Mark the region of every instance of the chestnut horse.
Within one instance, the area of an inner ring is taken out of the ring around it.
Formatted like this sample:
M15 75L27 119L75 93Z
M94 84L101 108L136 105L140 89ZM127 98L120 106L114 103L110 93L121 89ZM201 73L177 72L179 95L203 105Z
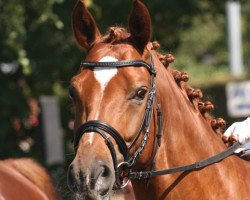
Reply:
M111 27L106 35L101 34L92 16L82 1L78 1L74 9L72 19L74 35L78 44L88 51L86 60L82 62L80 73L73 77L69 89L69 94L74 102L75 110L75 137L74 141L76 153L68 172L68 185L75 193L77 199L109 199L111 190L122 187L126 177L130 172L160 170L192 164L200 160L204 160L228 149L221 138L220 127L225 123L221 118L215 119L208 113L214 106L209 102L201 102L202 94L200 90L192 88L185 83L188 79L188 75L177 71L167 66L173 59L172 55L163 56L155 51L159 44L150 42L152 28L150 15L145 5L140 0L135 0L133 8L129 18L129 32L125 28ZM144 200L182 199L249 199L250 191L250 164L233 155L217 163L198 169L160 176L151 177L147 175L147 179L131 179L136 199Z
M31 159L7 159L9 160L0 161L0 200L56 200L58 199L53 186L51 180L49 176L43 168Z

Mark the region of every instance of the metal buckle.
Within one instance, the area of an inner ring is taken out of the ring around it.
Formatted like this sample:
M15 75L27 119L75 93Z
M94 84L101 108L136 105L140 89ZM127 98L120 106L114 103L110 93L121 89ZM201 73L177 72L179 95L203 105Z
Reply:
M123 177L122 184L120 187L121 189L126 187L128 184L130 180L126 177L124 179Z
M127 176L128 173L125 168L125 171L123 167L127 167L128 170L129 164L130 163L123 161L124 162L120 162L117 166L118 174L120 171L121 180L122 184L120 185L120 189L121 189L127 186L130 180Z
M117 165L117 169L122 168L120 167L124 165L125 166L129 166L129 163L124 161L122 162L121 162Z

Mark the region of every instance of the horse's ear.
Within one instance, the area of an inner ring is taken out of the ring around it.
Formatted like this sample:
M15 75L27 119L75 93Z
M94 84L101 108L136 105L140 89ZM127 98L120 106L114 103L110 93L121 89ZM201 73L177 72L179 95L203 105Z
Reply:
M146 6L139 0L134 0L134 5L131 13L129 19L129 28L131 35L131 36L139 49L139 50L143 51L145 47L150 40L151 38L151 33L152 29L151 24L151 18L148 10Z
M94 19L90 12L88 10L83 2L83 0L79 0L76 4L73 11L72 18L72 25L75 38L80 46L84 48L89 49L98 37L101 35Z

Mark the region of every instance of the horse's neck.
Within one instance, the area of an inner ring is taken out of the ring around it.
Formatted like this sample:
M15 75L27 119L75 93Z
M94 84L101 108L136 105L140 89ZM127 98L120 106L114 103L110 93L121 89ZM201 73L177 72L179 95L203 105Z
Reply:
M190 155L186 158L181 159L174 157L173 164L185 164L185 162L196 161L198 157L198 159L203 159L210 154L214 153L226 148L222 141L220 137L214 132L210 124L202 115L198 109L196 109L192 102L188 99L186 92L180 88L180 87L175 81L172 75L169 71L171 69L165 69L158 60L156 60L158 68L157 70L159 76L156 84L160 94L159 95L161 105L163 109L163 141L166 145L165 149L166 153L172 153L174 152L180 154L183 158L184 154L180 152L188 152L192 155Z
M170 168L191 164L197 161L202 160L221 152L226 148L221 139L213 130L210 125L189 100L185 92L183 92L175 82L171 74L162 66L157 68L158 75L156 85L159 96L159 101L161 104L163 112L163 133L162 144L157 153L155 161L155 170ZM209 170L205 169L200 172L186 173L180 174L180 173L158 177L151 180L150 189L146 189L144 183L139 181L134 183L136 196L140 199L164 199L168 198L179 199L188 199L186 195L192 193L189 199L194 199L199 197L194 195L203 195L204 199L209 199L211 197L209 193L217 187L223 188L219 195L221 195L224 188L224 196L220 196L223 198L227 195L231 197L228 190L225 185L222 186L224 179L228 179L228 166L233 168L233 162L239 162L237 167L242 166L246 168L247 167L234 157L220 164L220 168L216 165L209 166ZM235 169L231 176L233 185L239 171L239 169ZM207 188L209 181L213 181L213 187ZM156 59L155 65L161 65L160 61ZM208 192L208 194L204 194L204 190L202 187L206 188ZM200 187L200 193L194 191ZM213 180L215 175L217 180ZM144 190L143 194L139 191ZM193 182L192 186L189 185Z

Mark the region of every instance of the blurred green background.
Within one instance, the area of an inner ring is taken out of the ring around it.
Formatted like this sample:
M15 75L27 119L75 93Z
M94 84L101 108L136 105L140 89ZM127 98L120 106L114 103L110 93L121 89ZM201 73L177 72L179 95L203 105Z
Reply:
M64 190L66 167L72 158L73 151L71 141L72 137L71 122L73 116L70 102L67 96L67 89L71 77L78 72L80 61L85 58L85 53L78 48L74 40L71 28L71 13L76 0L14 0L8 1L0 0L0 114L0 159L12 157L33 157L43 163L41 149L38 142L39 112L38 98L42 95L56 95L60 98L61 120L65 143L66 161L65 166L55 166L49 168L55 180L58 190L63 192L63 198L67 198L69 192ZM225 105L225 98L220 95L226 82L233 79L229 73L226 14L226 0L143 0L151 12L153 27L153 40L159 41L164 52L171 53L177 58L173 65L177 68L188 72L190 77L190 83L196 87L202 87L205 92L205 97L213 101L216 108L213 115L222 116L230 122L234 121L227 115ZM101 31L105 33L107 28L112 25L126 26L128 17L132 6L132 0L84 0L95 17ZM242 26L243 54L245 71L241 79L249 79L250 53L250 0L242 0Z

